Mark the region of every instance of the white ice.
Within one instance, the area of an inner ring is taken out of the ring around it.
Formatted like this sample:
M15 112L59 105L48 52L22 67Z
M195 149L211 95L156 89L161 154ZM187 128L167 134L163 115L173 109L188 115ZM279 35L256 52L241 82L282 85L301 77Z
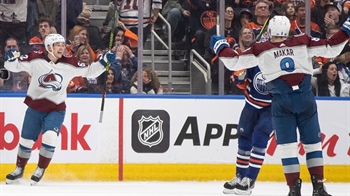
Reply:
M131 182L47 182L44 179L35 186L30 186L30 181L22 180L19 184L7 185L3 182L0 185L0 196L27 196L31 195L36 196L100 196L173 196L223 196L222 189L223 182L198 182L192 181L170 182L139 182L135 181ZM285 183L267 182L261 182L257 181L252 196L286 196L288 193L288 188ZM325 184L328 192L334 196L350 196L350 183L334 183L326 182ZM305 196L311 195L312 189L311 183L303 182L302 187L302 195Z

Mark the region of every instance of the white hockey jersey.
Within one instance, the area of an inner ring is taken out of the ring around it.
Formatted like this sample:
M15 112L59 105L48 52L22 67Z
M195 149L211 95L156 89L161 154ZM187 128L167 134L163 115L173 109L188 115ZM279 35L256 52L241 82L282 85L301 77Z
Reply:
M33 109L44 112L59 111L63 111L66 107L65 102L67 95L66 89L70 81L76 76L91 77L96 77L103 73L105 70L104 66L97 61L88 66L80 62L75 56L63 56L55 63L51 61L41 52L32 52L27 55L23 55L21 56L13 62L5 61L5 68L12 72L26 71L32 76L31 80L24 103Z
M124 23L127 28L133 27L137 27L138 25L138 17L139 13L138 8L138 0L124 0L120 3L122 4L116 7L119 11L119 20ZM162 0L144 0L144 6L143 13L144 11L143 17L143 21L144 27L148 25L150 23L151 15L152 17L152 13L151 11L155 9L162 9Z
M327 40L309 37L307 34L296 35L280 43L273 43L269 41L260 42L256 43L239 56L235 55L232 59L232 49L226 47L219 55L225 66L230 70L239 70L253 67L258 65L266 79L266 83L282 76L294 74L307 74L312 75L313 71L311 60L313 56L320 56L330 58L339 55L349 38L345 31L340 30L331 39Z

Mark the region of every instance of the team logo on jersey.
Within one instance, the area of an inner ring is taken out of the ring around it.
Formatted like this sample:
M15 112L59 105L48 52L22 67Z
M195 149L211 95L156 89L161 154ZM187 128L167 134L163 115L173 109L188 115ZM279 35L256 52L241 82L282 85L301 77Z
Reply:
M212 27L216 25L216 21L217 21L216 17L216 13L217 12L213 11L208 10L208 11L203 12L201 16L200 17L200 21L203 27L207 29L208 30L212 28Z
M266 95L268 94L268 92L265 81L265 78L261 72L260 72L256 74L253 80L254 80L253 82L254 88L257 92L261 94Z
M135 152L144 153L162 153L167 151L169 147L169 116L167 112L163 110L136 110L132 116L132 147Z
M80 61L78 63L79 68L80 67L86 67L86 64Z
M58 91L61 90L62 86L62 82L63 78L62 75L53 72L55 71L51 70L50 69L49 73L43 75L38 78L39 86L45 88L50 88L54 91Z
M37 54L41 54L44 53L40 50L34 50L33 52Z
M27 55L21 55L19 58L22 62L23 60L28 59L29 56Z

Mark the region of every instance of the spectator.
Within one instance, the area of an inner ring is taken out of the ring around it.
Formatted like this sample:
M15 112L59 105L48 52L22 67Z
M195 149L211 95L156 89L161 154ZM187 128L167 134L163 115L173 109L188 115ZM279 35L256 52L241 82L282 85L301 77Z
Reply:
M114 37L114 41L112 45L113 48L116 44L120 45L119 44L127 45L135 54L138 46L138 39L137 35L132 32L124 26L124 24L120 22L116 28L114 30L114 34L113 32ZM106 36L104 36L102 40L101 49L104 50L108 48L110 43L110 36L111 32L108 32Z
M101 46L102 38L100 31L100 29L96 26L90 24L90 19L92 12L91 8L84 2L83 3L83 10L79 15L77 18L77 19L86 29L88 33L89 37L89 43L91 48L95 51Z
M295 32L295 34L300 34L305 33L305 28L307 24L305 22L306 13L305 4L306 3L302 2L295 7L295 11L296 19L293 21L291 21L291 30ZM315 23L311 21L310 24L310 35L311 37L320 38L321 36L321 31L319 26Z
M218 71L219 73L218 64L218 60L214 52L211 50L209 45L211 36L217 33L216 30L216 26L214 26L206 33L205 42L204 41L205 53L204 58L210 63L211 67L212 80L213 84L213 88L216 89L218 86ZM224 27L224 34L227 40L230 45L230 47L234 47L235 44L236 46L236 40L238 40L239 30L235 25L234 27L234 14L235 16L234 10L232 6L226 6L225 10ZM231 71L225 68L224 75L224 85L225 93L229 94L230 92L231 94L230 76L232 73Z
M149 67L145 67L142 72L143 87L142 94L163 94L163 89L156 74L153 69ZM130 93L133 94L137 94L138 91L137 86L137 80L138 74L136 71L132 78L131 82L131 86Z
M339 3L335 2L337 3L333 3L327 4L325 6L326 12L324 18L324 22L325 24L324 29L321 29L322 33L322 38L326 38L326 34L327 28L329 25L336 25L340 27L344 22L346 18L342 11L342 7Z
M32 37L29 41L29 44L32 51L39 51L46 52L44 44L45 37L49 34L53 33L57 33L55 28L50 18L46 17L41 17L38 22L38 31L40 35Z
M138 5L135 5L136 1L132 4L130 4L134 1L124 1L118 0L121 1L121 4L116 6L119 11L119 20L129 29L135 34L137 35L138 33ZM144 8L143 13L144 11L143 20L144 18L143 25L143 44L145 43L151 30L152 25L156 22L159 13L162 8L162 0L148 0L144 1Z
M135 72L137 71L138 67L138 58L134 55L129 47L125 45L118 45L113 48L116 52L116 61L111 65L114 67L116 80L120 82L121 84L121 89L123 93L129 93L130 91L131 84L131 80ZM147 66L144 63L143 67Z
M294 21L296 17L295 14L295 7L293 3L291 2L284 2L283 4L282 2L281 9L281 14L286 16L290 21Z
M0 43L5 43L5 39L6 40L11 37L15 38L17 41L22 53L26 53L28 48L24 47L27 45L26 35L27 15L27 8L28 0L22 0L20 1L0 1L0 8L1 12L0 23Z
M44 17L48 18L52 23L51 27L52 26L57 23L56 22L56 15L58 10L57 10L59 6L59 0L30 0L28 1L28 5L27 22L28 22L27 26L28 36L28 40L33 37L37 34L37 30L36 28L39 24L41 18ZM55 34L56 31L51 32Z
M314 8L311 9L311 21L317 24L321 30L325 28L325 20L324 22L325 15L327 11L325 7L325 5L330 4L331 2L331 0L319 0L314 7ZM323 36L322 38L324 38Z
M210 29L216 25L216 16L217 2L213 0L189 0L190 4L190 10L191 16L190 14L191 38L192 44L191 48L195 49L199 54L204 55L205 53L205 49L204 45L206 32Z
M3 90L15 92L23 92L27 91L29 83L29 75L27 72L21 71L23 72L13 73L9 72L9 76L10 76L8 80L4 80L0 77L0 83L3 83L0 87L1 90ZM11 49L14 49L18 51L20 50L20 48L16 39L11 37L5 41L4 48L4 54ZM2 64L0 65L0 69L4 67L4 61L2 56Z
M68 37L69 44L67 44L66 51L67 54L73 55L79 47L79 46L83 45L87 45L90 49L90 51L93 61L97 60L96 59L96 55L92 48L90 47L89 40L89 36L87 31L85 27L84 26L76 25L78 26L74 26L70 33Z
M348 15L350 6L350 1L349 0L345 0L344 2L343 0L343 11L345 15Z
M256 37L260 34L261 34L260 40L258 41L265 41L269 39L269 35L266 27L264 29L262 28L268 18L270 14L269 7L269 3L263 0L258 0L256 4L254 14L255 12L256 20L247 24L247 27L251 28Z
M318 71L318 68L329 61L331 61L335 58L334 57L330 58L320 57L321 56L313 58L313 61L314 69L317 69ZM330 24L330 25L327 26L326 31L326 38L329 39L338 31L340 30L340 28L339 26Z
M316 75L316 77L313 77L313 81L312 84L315 91L315 95L318 96L326 96L349 97L350 95L350 84L345 82L339 78L337 66L334 62L329 62L325 64L324 64L321 69L321 74Z
M122 94L126 93L122 91L121 83L115 78L115 71L113 68L109 68L108 71L103 74L98 78L99 82L99 91L102 92L105 90L107 94ZM107 77L106 75L107 72Z
M90 21L90 19L92 12L91 8L84 2L83 3L82 11L77 17L77 19L81 25L85 26L89 25Z
M82 24L77 18L83 10L83 1L81 0L66 0L66 24L66 35L68 35L71 30L72 29L77 25L82 25ZM55 26L58 32L61 33L61 14L62 6L60 3L56 16L56 24Z
M253 15L249 9L244 8L240 11L238 19L239 23L238 24L239 28L237 29L242 29L243 27L247 27L246 26L250 21L251 23L251 21L253 17Z
M95 77L95 83L92 77L91 80L87 80L83 77L82 76L78 76L76 77L75 77L70 81L68 86L67 89L67 93L83 93L88 92L90 88L88 86L89 83L86 83L86 81L91 81L92 83L92 85L97 84L97 80ZM89 47L87 45L83 45L81 46L80 46L75 54L75 55L78 59L80 62L80 67L86 67L91 65L93 61L92 60L92 56L91 56Z
M171 28L171 33L172 39L170 40L174 40L176 34L177 41L182 41L185 35L186 34L185 29L189 24L188 18L189 20L190 13L189 9L183 6L186 2L185 0L168 0L165 4L162 10L162 14L170 24ZM168 34L169 33L165 32L165 41L167 41L167 38Z
M339 79L346 83L350 84L350 51L348 50L344 50L346 51L342 54L341 54L334 58L334 62L338 63L337 64ZM348 45L344 48L347 49L349 48L349 45Z

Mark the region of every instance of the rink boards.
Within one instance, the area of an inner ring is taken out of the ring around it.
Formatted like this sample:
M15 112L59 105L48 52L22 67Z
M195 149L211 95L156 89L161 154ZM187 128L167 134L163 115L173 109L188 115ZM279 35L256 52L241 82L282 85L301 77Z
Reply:
M214 180L226 180L232 178L235 172L235 157L237 149L237 125L241 110L244 105L244 98L239 96L133 96L129 95L121 97L111 96L107 97L103 114L103 122L99 123L101 95L92 95L85 97L76 95L67 99L67 112L52 163L45 173L45 179L58 180L90 180L109 181L150 180L170 181L187 180L209 181ZM323 152L325 167L325 176L328 182L350 182L350 152L349 148L350 128L350 98L344 99L317 99L321 129L323 133ZM14 168L20 132L26 107L23 103L23 96L10 95L6 96L2 95L0 105L0 176L4 176ZM259 175L258 179L262 181L285 181L274 137L269 143L264 164ZM25 176L30 176L34 170L38 157L39 140L34 147L33 153L25 172ZM299 151L303 180L308 181L308 172L305 165L305 152L300 144Z

